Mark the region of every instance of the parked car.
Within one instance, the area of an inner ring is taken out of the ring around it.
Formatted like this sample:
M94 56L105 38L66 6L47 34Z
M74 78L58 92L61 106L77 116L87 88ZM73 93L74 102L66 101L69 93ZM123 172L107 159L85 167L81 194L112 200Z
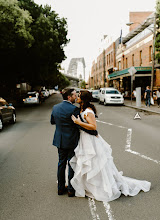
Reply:
M0 99L0 131L2 130L5 123L9 122L13 124L16 123L16 111L14 107L13 107L11 103L9 104L7 103L5 99L1 98Z
M35 91L33 92L28 92L26 96L23 100L23 103L26 104L39 104L40 102L39 97L39 93Z
M99 101L99 90L90 90L91 94L92 92L92 97L93 97L92 101Z
M111 104L122 104L120 105L124 104L124 100L123 96L117 89L113 88L109 88L111 87L107 88L101 88L100 91L99 99L99 103L104 103L104 105Z
M44 97L47 98L49 97L49 92L47 90L43 90L41 91Z

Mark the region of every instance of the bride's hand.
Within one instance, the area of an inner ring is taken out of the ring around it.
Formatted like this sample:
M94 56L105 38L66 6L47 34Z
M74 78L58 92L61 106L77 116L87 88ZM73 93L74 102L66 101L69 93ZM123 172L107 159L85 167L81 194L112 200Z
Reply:
M72 119L74 123L78 124L82 121L81 120L79 116L79 114L77 119L74 115L73 116L72 114L71 119Z

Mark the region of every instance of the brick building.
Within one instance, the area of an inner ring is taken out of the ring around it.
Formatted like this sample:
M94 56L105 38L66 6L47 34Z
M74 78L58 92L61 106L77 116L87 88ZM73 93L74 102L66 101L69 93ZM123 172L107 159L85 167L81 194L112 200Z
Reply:
M130 26L130 30L129 34L122 39L122 42L119 42L119 39L112 43L105 49L105 53L101 54L97 59L97 63L93 63L91 74L92 79L92 87L96 88L100 87L104 87L104 77L99 77L101 76L96 73L100 72L105 76L105 80L106 82L105 87L112 86L120 90L124 91L128 91L130 94L131 83L131 79L128 69L133 66L134 66L136 70L135 79L133 82L133 90L137 87L141 87L143 93L146 86L151 84L152 61L153 45L153 18L154 14L151 12L130 12L130 22L135 23ZM160 88L160 73L159 69L156 69L154 79L154 89ZM101 72L98 64L100 58L102 61L102 57L105 57L104 68L101 68ZM93 83L98 81L98 84ZM103 81L100 83L101 79Z
M90 88L93 88L98 89L102 87L108 87L109 85L108 75L114 71L114 68L116 64L115 55L115 42L113 42L113 40L108 37L106 37L105 40L107 43L104 47L104 49L97 58L96 63L94 60L93 62L91 70L91 74L89 82L90 82Z

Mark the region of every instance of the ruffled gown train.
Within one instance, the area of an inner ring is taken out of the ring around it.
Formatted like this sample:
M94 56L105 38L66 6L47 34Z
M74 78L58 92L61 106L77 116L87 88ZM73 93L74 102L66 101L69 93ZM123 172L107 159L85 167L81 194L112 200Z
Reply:
M97 137L89 134L83 131L80 131L80 137L78 145L75 151L75 155L70 161L71 166L74 171L74 176L71 181L72 186L75 190L75 195L78 197L83 197L87 196L95 199L99 201L109 202L118 198L123 194L126 196L134 196L138 194L142 190L145 192L150 191L151 183L147 181L135 179L123 176L123 173L118 171L113 161L112 150L109 144L99 135ZM94 115L93 110L87 109L80 114L85 122L84 115L91 111Z

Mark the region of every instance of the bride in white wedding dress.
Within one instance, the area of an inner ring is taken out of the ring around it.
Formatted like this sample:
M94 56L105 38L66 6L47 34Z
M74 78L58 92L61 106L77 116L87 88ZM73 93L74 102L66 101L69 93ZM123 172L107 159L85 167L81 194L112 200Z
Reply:
M131 178L123 176L122 172L118 171L113 161L112 150L109 144L99 135L97 136L91 135L81 130L80 133L80 137L78 145L75 150L75 155L70 161L71 166L74 171L74 176L71 181L72 186L75 190L75 195L78 197L83 197L87 196L95 199L99 201L108 202L119 198L122 193L126 196L134 196L138 194L142 189L145 193L150 190L151 184L150 182L142 180L138 180ZM90 103L92 96L89 91L81 91L77 101L80 105L81 109L81 116L84 122L81 121L79 117L72 116L72 120L77 124L89 130L96 130L96 122L95 118L96 110L94 106Z

